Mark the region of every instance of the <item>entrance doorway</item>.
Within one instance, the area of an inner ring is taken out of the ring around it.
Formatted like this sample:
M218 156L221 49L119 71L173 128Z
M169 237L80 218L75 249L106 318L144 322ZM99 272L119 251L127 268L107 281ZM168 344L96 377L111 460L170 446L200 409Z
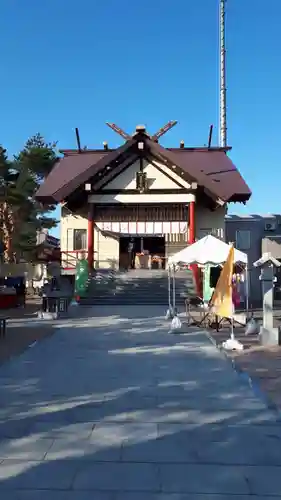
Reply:
M165 268L165 237L159 236L121 236L119 240L119 267L125 269L134 269L135 267L139 267L138 259L144 254L148 256L149 268L154 269Z

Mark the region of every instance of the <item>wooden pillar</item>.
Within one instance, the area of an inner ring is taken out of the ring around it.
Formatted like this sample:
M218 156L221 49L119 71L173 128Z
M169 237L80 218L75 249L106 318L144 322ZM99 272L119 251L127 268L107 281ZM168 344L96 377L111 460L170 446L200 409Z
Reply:
M88 219L87 244L88 260L89 271L90 273L93 269L94 265L94 204L89 202Z

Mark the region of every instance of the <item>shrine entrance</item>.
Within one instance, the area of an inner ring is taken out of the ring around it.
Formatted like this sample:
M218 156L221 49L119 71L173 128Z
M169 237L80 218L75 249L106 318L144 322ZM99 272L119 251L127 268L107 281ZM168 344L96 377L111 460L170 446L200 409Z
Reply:
M136 235L138 236L131 235L133 236L121 236L119 240L119 267L122 269L165 269L165 236L145 236Z

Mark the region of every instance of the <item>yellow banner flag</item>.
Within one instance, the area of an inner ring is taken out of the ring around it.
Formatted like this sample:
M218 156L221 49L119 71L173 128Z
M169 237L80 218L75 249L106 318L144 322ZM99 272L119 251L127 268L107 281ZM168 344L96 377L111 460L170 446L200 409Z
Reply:
M224 265L212 297L211 304L213 306L213 310L215 314L221 317L230 318L233 316L232 288L232 282L234 259L234 248L232 245L229 252L228 257Z

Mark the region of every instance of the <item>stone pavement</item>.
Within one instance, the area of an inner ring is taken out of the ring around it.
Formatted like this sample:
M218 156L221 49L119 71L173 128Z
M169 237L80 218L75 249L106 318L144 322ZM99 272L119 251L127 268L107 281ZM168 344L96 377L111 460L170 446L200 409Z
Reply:
M203 331L195 330L186 335L172 335L168 333L169 325L163 320L164 308L154 307L104 308L91 308L91 317L61 321L57 333L0 367L0 498L4 500L162 500L272 500L281 497L281 428L275 414L267 409L263 402L255 398L248 385L233 371L229 362L210 342Z

